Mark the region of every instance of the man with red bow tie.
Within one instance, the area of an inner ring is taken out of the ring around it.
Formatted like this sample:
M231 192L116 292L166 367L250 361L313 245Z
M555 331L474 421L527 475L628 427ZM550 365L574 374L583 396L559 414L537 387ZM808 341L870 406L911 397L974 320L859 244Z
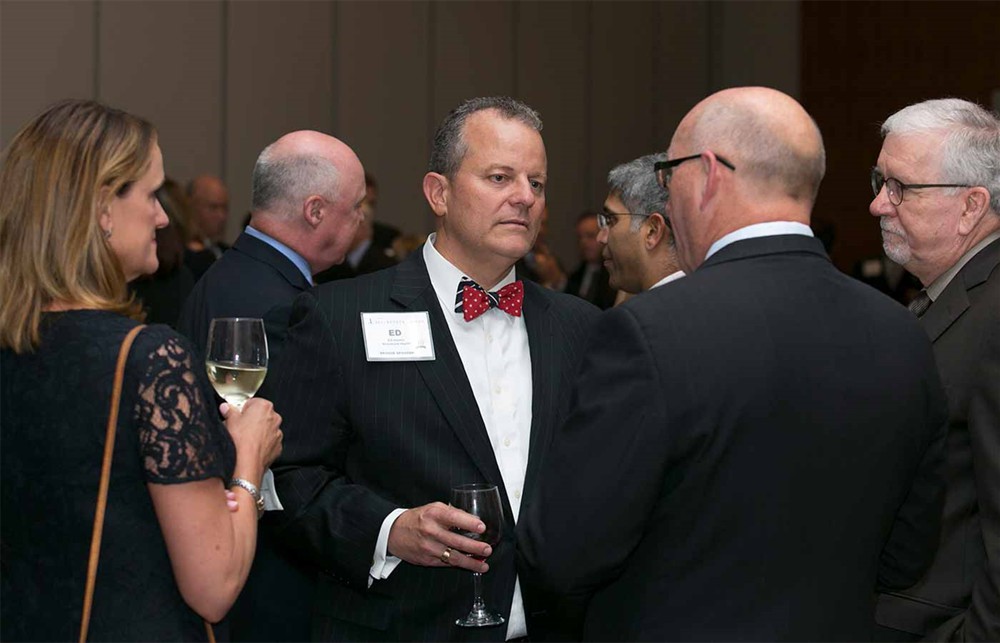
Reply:
M525 600L516 569L517 521L521 508L531 501L550 433L568 412L570 386L582 356L578 349L599 310L582 300L515 279L514 263L532 249L544 211L547 164L538 113L517 100L502 97L470 99L451 112L437 130L422 190L437 218L437 230L423 247L398 266L355 279L325 284L297 300L283 354L270 372L263 393L285 417L284 455L274 467L283 508L282 542L323 572L314 607L314 640L512 640L531 634L532 606ZM493 548L457 532L481 533L486 527L478 518L447 505L452 487L478 481L497 485L503 506L502 537ZM505 620L495 627L473 630L455 626L472 605L472 571L486 572L482 578L486 603Z

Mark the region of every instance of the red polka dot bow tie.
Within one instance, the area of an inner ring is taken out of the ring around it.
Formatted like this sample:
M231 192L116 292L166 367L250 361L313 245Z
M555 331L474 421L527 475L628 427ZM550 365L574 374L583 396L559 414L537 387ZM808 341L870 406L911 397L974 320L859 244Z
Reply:
M462 312L466 322L472 321L491 308L498 308L510 315L517 317L521 316L524 293L523 283L519 280L513 282L494 292L487 292L477 283L467 278L463 278L458 285L455 312Z

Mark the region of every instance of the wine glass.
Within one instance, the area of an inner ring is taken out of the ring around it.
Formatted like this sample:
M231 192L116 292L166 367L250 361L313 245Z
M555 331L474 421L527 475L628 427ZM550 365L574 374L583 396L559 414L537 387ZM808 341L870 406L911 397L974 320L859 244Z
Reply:
M258 318L218 318L211 320L206 355L206 367L209 378L217 393L231 405L240 410L249 398L253 397L263 382L267 372L268 350L263 320Z
M480 518L486 527L483 533L459 531L460 534L471 539L484 542L494 547L499 543L502 527L503 514L499 492L496 485L481 483L459 485L452 489L451 505ZM482 597L481 573L474 572L474 602L468 615L455 621L456 625L464 627L483 627L499 625L505 622L503 617L487 608ZM484 560L483 557L472 555L478 560Z

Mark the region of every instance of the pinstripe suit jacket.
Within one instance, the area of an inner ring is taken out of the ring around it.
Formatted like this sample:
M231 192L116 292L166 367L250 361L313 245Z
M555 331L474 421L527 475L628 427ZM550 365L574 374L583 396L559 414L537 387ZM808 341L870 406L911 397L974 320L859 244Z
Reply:
M269 388L264 392L284 418L285 448L275 468L278 491L284 505L278 537L289 548L322 571L314 612L314 637L331 640L504 640L505 628L464 629L453 624L471 605L471 575L451 568L428 568L402 563L388 579L367 585L380 524L392 509L448 500L453 485L481 481L499 485L505 513L504 536L489 560L491 569L484 577L484 591L493 607L509 615L515 579L516 531L502 478L470 385L424 265L422 252L418 250L399 266L351 280L327 283L296 299L284 352L268 378ZM568 411L570 385L581 360L580 345L598 310L587 302L525 282L524 316L530 346L533 389L531 434L523 505L530 504L550 433ZM359 313L429 311L436 360L423 362L366 362ZM530 629L532 607L526 604Z

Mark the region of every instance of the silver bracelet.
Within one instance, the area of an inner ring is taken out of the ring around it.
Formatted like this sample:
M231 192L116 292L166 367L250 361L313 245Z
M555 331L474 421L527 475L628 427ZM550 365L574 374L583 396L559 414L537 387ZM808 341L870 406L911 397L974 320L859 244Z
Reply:
M232 478L229 483L230 488L237 486L242 488L248 492L252 497L256 506L258 517L259 520L264 514L265 510L265 505L264 500L257 486L247 480L240 478Z

